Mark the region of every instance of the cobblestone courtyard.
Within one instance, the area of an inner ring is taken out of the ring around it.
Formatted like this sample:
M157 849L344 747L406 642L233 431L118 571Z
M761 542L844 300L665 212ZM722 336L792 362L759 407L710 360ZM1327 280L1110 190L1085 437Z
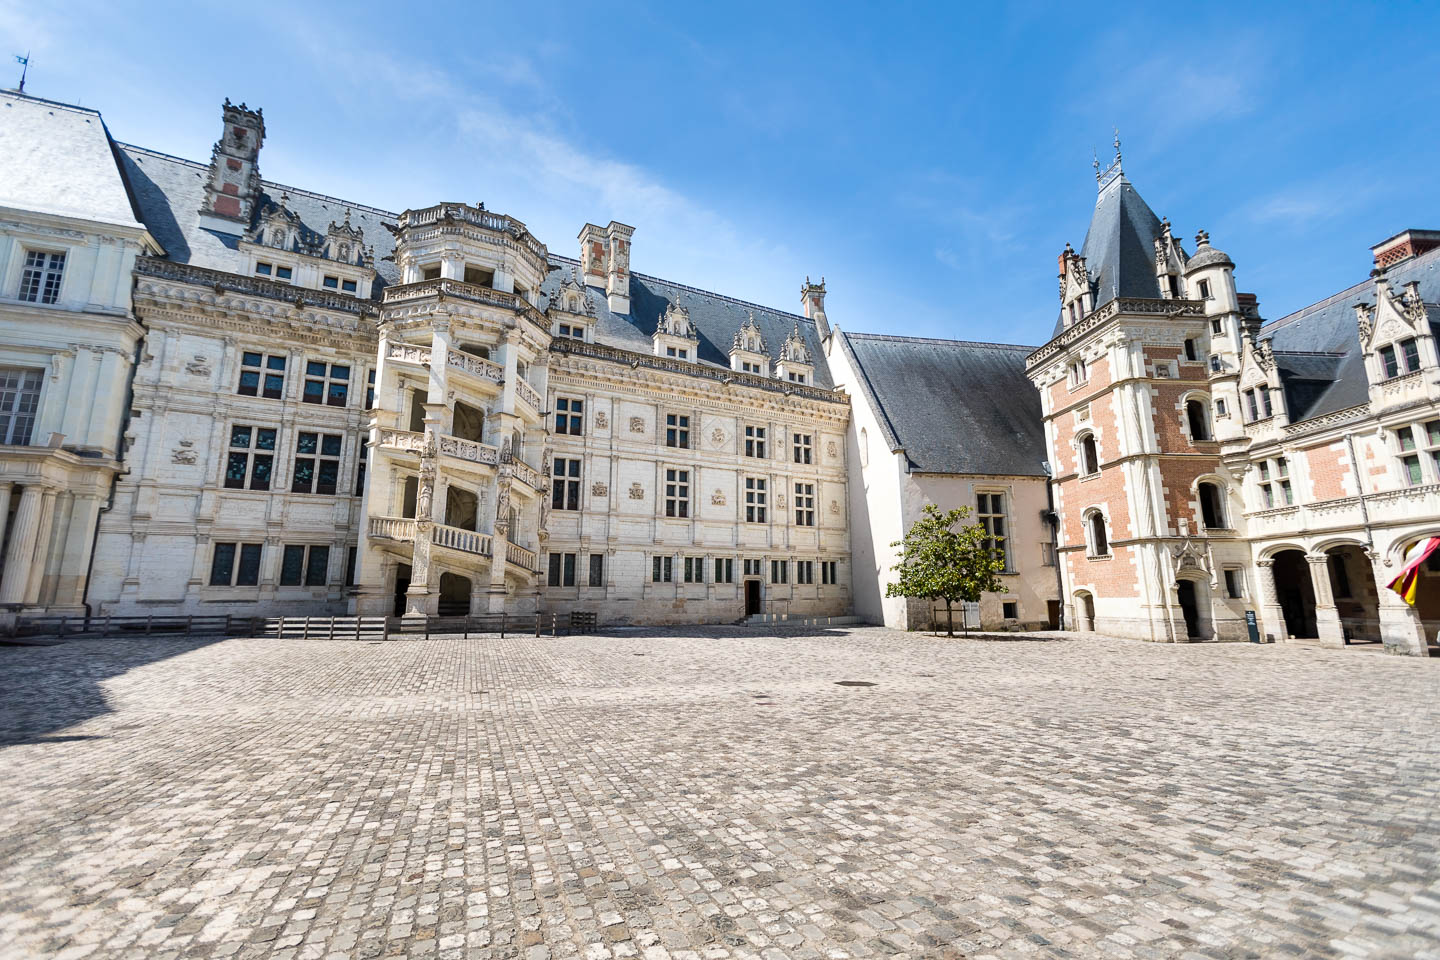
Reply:
M0 953L8 956L682 958L1440 956L1440 663L1368 653L1251 645L1165 646L1091 639L975 642L849 629L787 638L714 630L593 638L280 643L273 641L82 641L46 648L0 648Z

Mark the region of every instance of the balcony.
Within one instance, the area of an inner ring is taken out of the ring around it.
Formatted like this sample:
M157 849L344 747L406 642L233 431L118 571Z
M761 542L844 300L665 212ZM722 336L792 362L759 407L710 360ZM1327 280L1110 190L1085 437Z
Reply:
M515 384L515 391L517 398L528 405L537 417L543 408L540 395L529 383L522 379L516 377Z
M397 542L413 543L415 539L416 529L415 519L388 517L369 517L368 535L373 538L385 539Z
M449 350L447 359L448 367L452 370L458 371L492 388L498 388L504 381L504 368L493 361L461 351Z
M506 542L506 561L528 572L534 573L538 571L538 561L536 553L513 542Z
M471 463L494 467L499 465L499 451L494 447L480 442L447 435L440 435L437 441L438 449L440 454Z
M492 306L514 312L518 312L529 306L515 294L451 278L438 278L386 287L381 301L384 306L400 305L417 301L449 297L460 300Z
M1412 521L1420 518L1433 517L1440 513L1440 484L1428 484L1370 495L1365 498L1372 522L1380 523Z
M535 490L543 492L545 480L538 470L519 460L507 459L501 463L500 472L501 478L510 477L518 480Z
M387 340L386 360L428 367L431 361L431 352L429 347L395 341Z
M380 433L379 446L387 450L403 452L418 456L422 453L425 447L425 433L390 429L382 429Z
M477 556L490 557L492 553L492 539L490 535L442 524L435 524L432 528L431 538L433 545L455 550Z

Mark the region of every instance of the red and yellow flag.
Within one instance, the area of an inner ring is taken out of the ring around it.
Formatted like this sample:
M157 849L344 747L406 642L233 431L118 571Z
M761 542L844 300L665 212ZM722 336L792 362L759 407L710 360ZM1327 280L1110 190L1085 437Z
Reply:
M1400 574L1388 584L1389 589L1393 590L1412 606L1416 603L1420 570L1425 561L1440 548L1440 536L1423 542L1419 551L1406 565Z

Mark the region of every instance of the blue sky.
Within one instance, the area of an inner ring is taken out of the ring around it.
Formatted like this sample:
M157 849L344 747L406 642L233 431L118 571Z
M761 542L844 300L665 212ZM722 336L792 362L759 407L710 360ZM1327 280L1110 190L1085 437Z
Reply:
M395 210L446 200L479 201L524 220L552 250L573 256L581 224L616 219L635 226L635 270L795 311L804 276L828 277L830 318L849 330L1036 343L1046 340L1056 317L1056 256L1068 240L1079 248L1095 197L1091 149L1107 159L1113 127L1119 126L1127 175L1153 208L1188 239L1202 226L1237 263L1237 280L1273 319L1367 276L1369 246L1406 227L1440 228L1440 186L1434 153L1440 126L1440 4L1057 5L639 4L90 4L41 5L0 0L1 53L33 53L28 93L100 108L116 139L207 161L223 97L264 107L269 133L260 164L265 178Z

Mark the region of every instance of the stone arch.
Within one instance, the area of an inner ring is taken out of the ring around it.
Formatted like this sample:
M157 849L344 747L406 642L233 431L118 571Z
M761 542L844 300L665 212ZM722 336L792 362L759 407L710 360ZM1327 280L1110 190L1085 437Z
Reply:
M1098 474L1100 469L1099 439L1095 429L1087 426L1078 431L1073 437L1072 445L1076 453L1077 469L1081 476L1092 476Z
M1086 508L1081 514L1085 532L1087 557L1111 556L1113 532L1108 515L1103 505L1096 504Z
M1080 632L1093 632L1095 628L1095 605L1093 592L1085 589L1075 590L1073 595L1076 629Z
M1203 529L1228 529L1232 528L1231 517L1233 513L1230 501L1231 483L1216 473L1198 475L1190 484L1191 503L1194 514L1198 518Z
M1182 424L1191 443L1209 442L1214 440L1213 417L1211 411L1211 398L1208 393L1198 390L1189 390L1182 395L1179 402L1179 409L1182 415Z

